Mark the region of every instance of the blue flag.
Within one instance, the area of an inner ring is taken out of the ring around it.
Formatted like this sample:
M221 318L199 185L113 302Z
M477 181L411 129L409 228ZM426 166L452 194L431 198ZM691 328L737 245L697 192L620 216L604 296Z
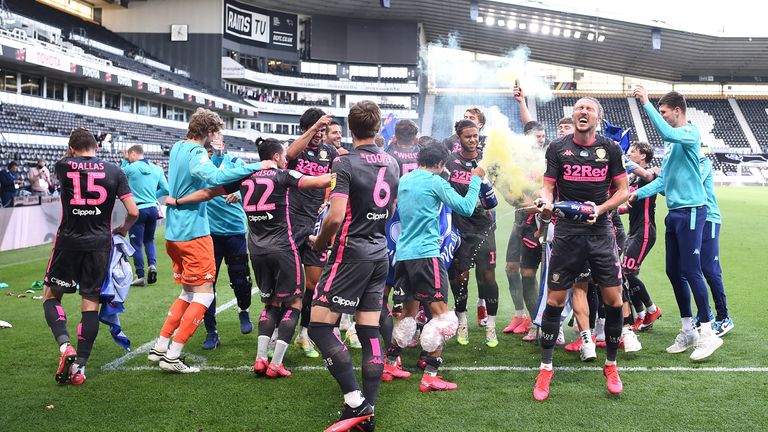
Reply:
M607 121L603 119L603 127L604 125L603 135L611 139L619 144L623 152L626 153L630 147L629 130L624 131L620 126L616 126L611 124Z

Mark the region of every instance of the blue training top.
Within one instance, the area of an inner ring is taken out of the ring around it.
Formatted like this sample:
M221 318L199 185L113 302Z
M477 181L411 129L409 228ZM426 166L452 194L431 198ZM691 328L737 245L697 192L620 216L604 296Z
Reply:
M697 127L690 123L680 127L673 127L668 124L652 104L648 102L643 107L655 128L664 140L665 154L662 163L662 172L665 178L659 177L636 192L638 199L644 199L656 193L663 192L666 196L669 210L701 206L706 204L706 197L699 166L699 155L701 147L701 138ZM663 185L663 189L659 189L659 182Z
M454 211L466 217L472 216L478 199L481 180L478 176L472 176L467 193L463 197L455 191L448 181L437 175L423 169L416 169L402 177L398 189L398 206L401 222L401 231L397 244L397 261L436 257L440 257L440 241L439 218L440 204L445 203Z

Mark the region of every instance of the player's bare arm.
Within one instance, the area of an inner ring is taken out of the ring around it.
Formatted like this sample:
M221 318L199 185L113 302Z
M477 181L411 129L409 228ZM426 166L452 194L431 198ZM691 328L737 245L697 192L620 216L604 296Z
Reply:
M299 189L321 189L329 187L331 184L332 178L336 175L335 174L326 174L319 176L303 176L299 184Z
M122 199L121 200L126 209L127 213L122 225L114 229L113 232L125 236L127 236L128 231L133 224L138 220L139 215L139 211L134 199L133 196L129 196Z
M333 116L329 114L323 116L311 127L298 138L292 142L290 146L286 150L286 159L291 160L296 159L304 150L311 141L314 136L320 131L323 131L330 123L333 118Z

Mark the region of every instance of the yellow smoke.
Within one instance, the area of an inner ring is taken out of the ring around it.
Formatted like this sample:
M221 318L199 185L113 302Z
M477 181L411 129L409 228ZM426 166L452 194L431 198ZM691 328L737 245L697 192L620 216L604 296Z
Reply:
M516 205L529 204L532 197L541 189L543 176L546 166L544 149L538 147L533 136L527 136L517 135L507 128L496 127L489 131L480 165L484 168L494 183L495 190L508 201L518 202Z

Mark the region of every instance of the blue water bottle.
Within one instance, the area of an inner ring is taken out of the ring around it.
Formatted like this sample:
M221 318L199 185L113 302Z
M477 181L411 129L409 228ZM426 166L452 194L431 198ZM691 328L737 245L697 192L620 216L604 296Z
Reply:
M330 206L330 203L326 203L322 211L317 216L313 231L313 235L316 236L319 234L322 223L327 214L328 214Z
M492 186L488 179L484 178L481 183L479 195L482 207L487 210L495 208L499 204Z

